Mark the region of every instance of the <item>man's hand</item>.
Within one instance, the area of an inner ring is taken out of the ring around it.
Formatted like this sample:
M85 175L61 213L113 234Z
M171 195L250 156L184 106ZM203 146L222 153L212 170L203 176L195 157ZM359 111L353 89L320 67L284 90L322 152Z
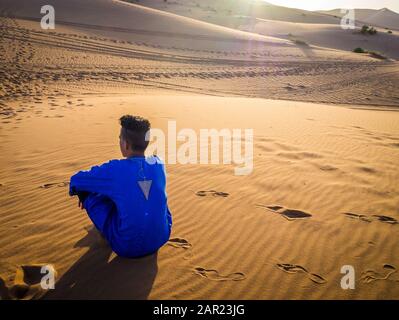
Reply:
M79 199L78 203L78 207L82 209L81 210L85 209L84 206L84 201L88 196L91 193L82 191L77 193Z
M82 201L79 199L78 203L78 207L81 208L82 211L84 209L84 205Z

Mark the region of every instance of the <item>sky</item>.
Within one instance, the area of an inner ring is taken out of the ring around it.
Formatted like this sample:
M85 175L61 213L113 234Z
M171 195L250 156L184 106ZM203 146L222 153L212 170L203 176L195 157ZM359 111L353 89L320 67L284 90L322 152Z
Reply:
M268 2L279 5L284 6L302 9L309 10L326 10L340 8L361 8L376 9L380 9L385 7L398 13L399 13L399 0L323 0L265 0Z

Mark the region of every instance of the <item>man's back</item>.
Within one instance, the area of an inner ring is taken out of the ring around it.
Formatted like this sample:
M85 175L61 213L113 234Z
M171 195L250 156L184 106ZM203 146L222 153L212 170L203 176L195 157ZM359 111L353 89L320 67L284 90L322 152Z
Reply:
M112 160L100 166L93 167L88 171L81 171L71 177L70 194L73 195L88 191L90 195L85 201L84 205L95 225L108 240L113 250L119 255L129 257L141 256L154 252L169 239L172 222L171 215L168 208L166 190L166 178L164 165L157 156L146 157L142 156L134 156L121 160ZM89 212L91 208L93 212Z

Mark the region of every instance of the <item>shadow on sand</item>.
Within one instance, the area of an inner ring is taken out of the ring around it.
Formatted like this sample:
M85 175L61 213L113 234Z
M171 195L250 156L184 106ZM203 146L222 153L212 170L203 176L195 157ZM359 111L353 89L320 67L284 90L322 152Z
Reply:
M157 253L142 258L134 259L130 259L122 258L117 256L110 261L112 250L106 243L99 244L99 236L96 229L89 230L87 235L76 243L74 247L85 247L89 246L89 250L56 282L55 289L47 292L43 299L147 299L150 292L157 273Z

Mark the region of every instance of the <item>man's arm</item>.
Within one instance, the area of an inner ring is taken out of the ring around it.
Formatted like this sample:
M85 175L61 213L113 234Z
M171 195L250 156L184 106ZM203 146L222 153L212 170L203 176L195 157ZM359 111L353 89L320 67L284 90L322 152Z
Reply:
M80 171L71 177L69 193L71 196L76 195L81 196L87 193L96 193L108 196L108 197L113 198L115 195L115 174L117 169L118 160L112 160L99 166L94 166L89 170L84 171Z

